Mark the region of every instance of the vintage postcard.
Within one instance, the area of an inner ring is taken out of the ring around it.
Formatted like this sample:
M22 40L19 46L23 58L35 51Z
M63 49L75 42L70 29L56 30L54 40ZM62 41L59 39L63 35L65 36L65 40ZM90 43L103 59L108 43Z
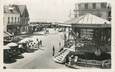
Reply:
M113 68L114 66L113 62L114 50L114 38L113 33L114 35L113 26L114 28L113 22L113 18L114 18L112 13L113 9L112 2L111 0L3 0L5 1L1 1L2 8L1 12L2 14L1 19L3 23L1 25L1 37L2 41L1 46L1 57L2 61L1 68L3 72L7 71L11 71L14 70L22 72L26 70L32 71L36 70L36 72L37 72L42 69L43 70L54 70L52 71L58 70L56 71L61 70L74 71L84 72L88 70L89 71L94 72L92 71L101 72L101 71L108 72L114 72Z

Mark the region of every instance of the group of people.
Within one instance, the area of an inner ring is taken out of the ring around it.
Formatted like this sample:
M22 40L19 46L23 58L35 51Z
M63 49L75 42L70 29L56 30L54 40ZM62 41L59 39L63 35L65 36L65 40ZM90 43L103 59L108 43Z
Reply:
M69 54L66 58L65 65L70 67L74 67L76 65L78 58L79 57L72 54L70 56Z

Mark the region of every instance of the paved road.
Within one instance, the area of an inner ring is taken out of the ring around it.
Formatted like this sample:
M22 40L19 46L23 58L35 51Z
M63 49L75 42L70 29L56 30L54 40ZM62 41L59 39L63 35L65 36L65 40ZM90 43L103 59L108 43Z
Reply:
M66 66L61 64L55 63L52 59L53 55L52 57L53 50L52 50L54 45L56 52L62 47L64 43L63 38L63 33L50 33L52 34L41 36L41 37L43 41L43 45L40 50L38 50L33 53L25 53L23 54L24 58L20 59L16 59L18 60L14 63L10 64L6 64L4 65L8 68L24 69L57 69L64 68L62 69L67 68ZM61 44L61 46L59 46L59 41Z

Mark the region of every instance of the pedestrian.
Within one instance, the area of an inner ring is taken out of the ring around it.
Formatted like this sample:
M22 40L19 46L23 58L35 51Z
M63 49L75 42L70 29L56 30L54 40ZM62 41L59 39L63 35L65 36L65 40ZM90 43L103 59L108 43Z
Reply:
M40 40L40 44L42 47L42 40Z
M37 44L38 50L39 48L39 39L37 39L36 38Z
M71 55L69 58L69 63L68 63L70 67L71 65L71 68L74 64L74 55Z
M55 53L55 47L53 45L53 54L52 54L54 57Z
M78 60L78 56L75 56L74 61L76 64Z
M68 65L69 61L69 56L68 54L65 58L65 65Z
M59 42L59 47L61 47L61 42Z

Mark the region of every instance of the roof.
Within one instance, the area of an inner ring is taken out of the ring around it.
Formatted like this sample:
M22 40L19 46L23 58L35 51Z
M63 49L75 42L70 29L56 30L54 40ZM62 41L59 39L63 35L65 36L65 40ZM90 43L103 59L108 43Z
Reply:
M77 18L73 18L69 20L68 20L65 22L64 23L70 24L73 23L77 23L75 22L79 19Z
M110 21L107 20L97 16L93 15L89 13L88 14L81 16L77 18L74 18L65 22L65 23L72 24L110 24Z
M15 13L13 14L18 13L21 15L23 14L26 9L27 11L26 6L27 5L5 5L4 8L4 13Z
M4 8L4 13L15 13L13 14L19 13L19 9L18 11L17 7L9 5L5 5Z

